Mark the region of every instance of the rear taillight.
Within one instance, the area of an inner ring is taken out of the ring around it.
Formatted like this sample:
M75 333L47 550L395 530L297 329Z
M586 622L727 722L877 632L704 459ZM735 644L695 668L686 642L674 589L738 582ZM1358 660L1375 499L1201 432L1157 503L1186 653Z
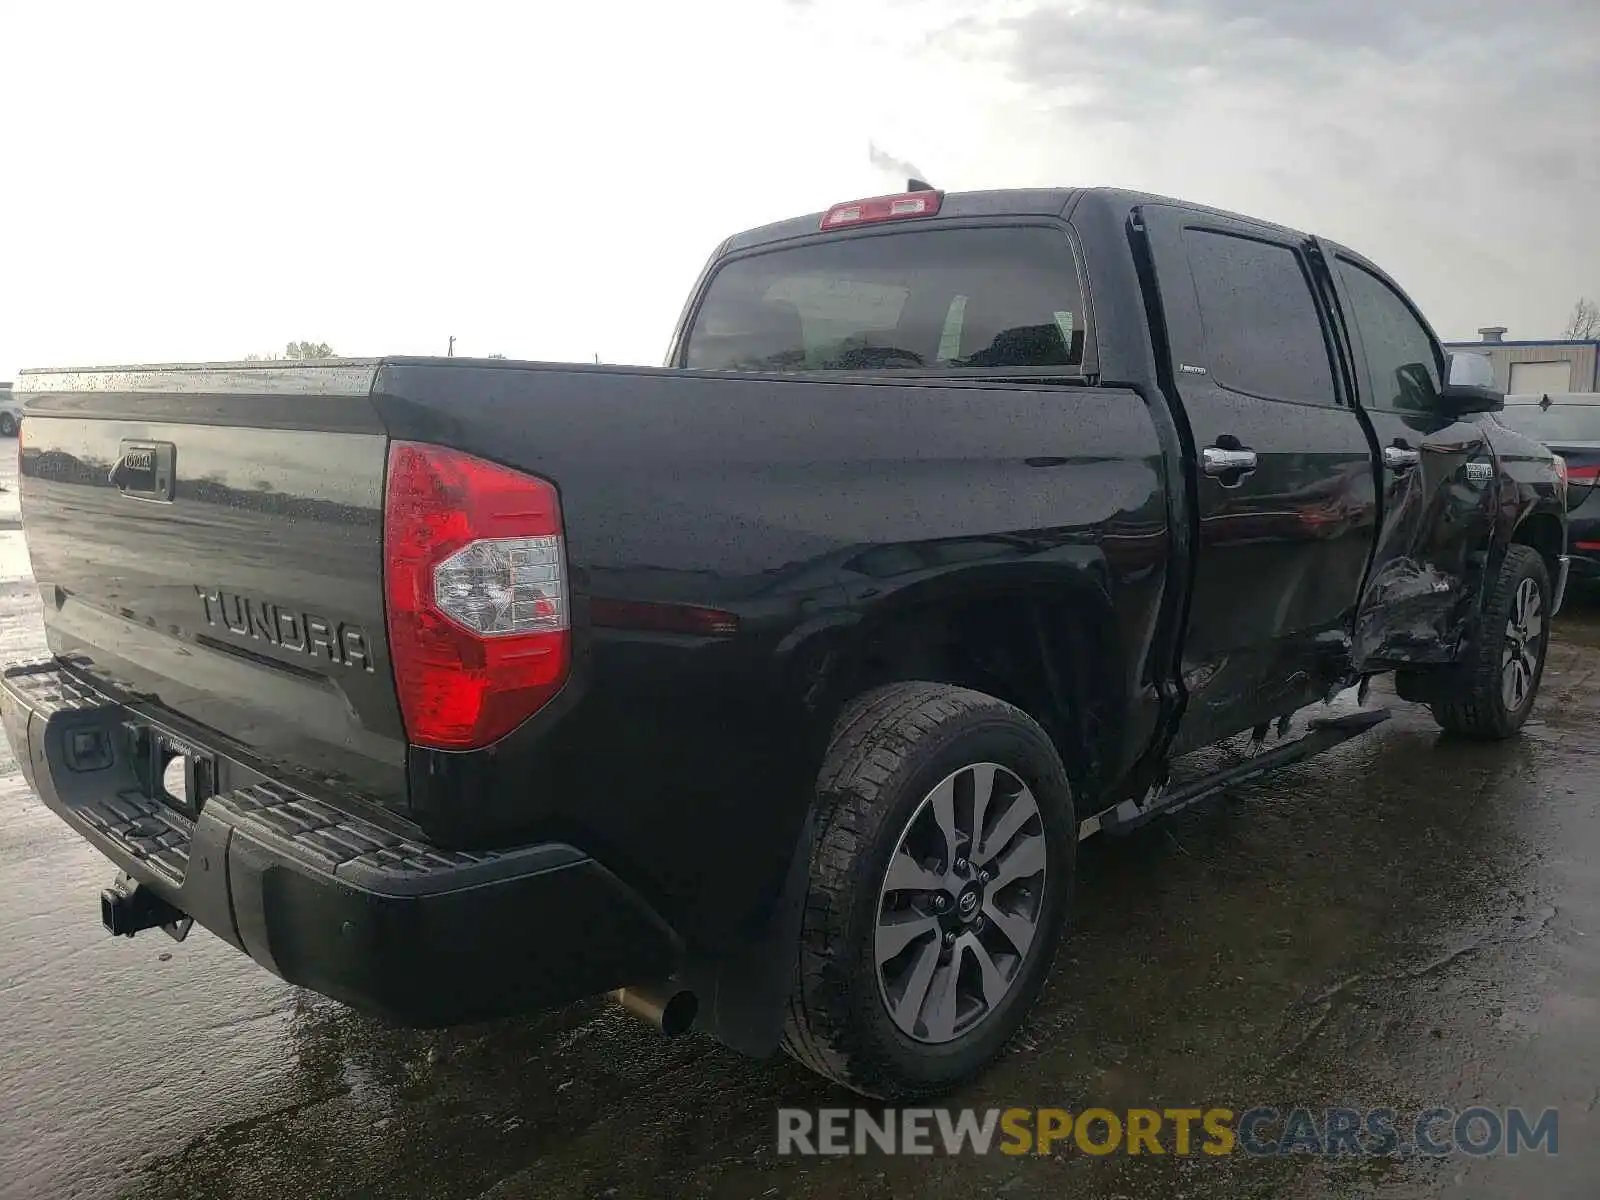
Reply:
M1593 484L1600 482L1600 465L1572 466L1568 463L1565 468L1566 477L1569 481Z
M399 701L409 741L417 745L448 750L475 750L507 734L554 697L566 680L570 661L570 625L559 498L551 483L460 452L426 444L394 442L389 453L384 516L384 548L388 635Z
M820 229L824 231L849 226L936 215L941 205L943 193L929 190L864 199L836 205L829 209L821 220Z

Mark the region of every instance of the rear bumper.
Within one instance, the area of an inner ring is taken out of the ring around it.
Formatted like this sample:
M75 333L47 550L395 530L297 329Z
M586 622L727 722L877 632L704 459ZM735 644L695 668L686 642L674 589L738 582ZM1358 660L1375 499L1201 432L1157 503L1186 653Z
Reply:
M555 1006L614 988L661 980L676 968L681 952L674 934L649 905L605 867L570 845L552 842L493 852L460 853L429 846L353 804L313 798L229 760L230 789L206 800L196 820L145 794L134 767L133 731L152 722L91 689L56 662L9 667L0 681L0 719L26 778L46 805L122 870L203 926L288 981L409 1026L448 1025ZM70 766L68 734L91 735L98 730L113 751L109 765Z

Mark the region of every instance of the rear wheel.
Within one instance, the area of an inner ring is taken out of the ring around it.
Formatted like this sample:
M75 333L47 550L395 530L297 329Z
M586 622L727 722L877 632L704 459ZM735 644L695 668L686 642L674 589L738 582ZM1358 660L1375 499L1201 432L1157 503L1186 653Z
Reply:
M16 418L9 412L0 412L0 436L10 437L16 435L18 427Z
M1543 556L1527 545L1509 546L1482 615L1479 638L1462 667L1464 687L1449 701L1434 702L1430 707L1437 722L1447 731L1482 740L1497 740L1513 736L1528 718L1537 695L1548 646L1551 584Z
M1049 736L1025 713L991 696L945 685L906 683L881 688L855 700L840 721L818 782L819 826L803 923L801 951L785 1034L785 1048L798 1062L861 1093L889 1099L935 1094L968 1079L997 1057L1038 996L1059 939L1073 883L1076 827L1070 785Z

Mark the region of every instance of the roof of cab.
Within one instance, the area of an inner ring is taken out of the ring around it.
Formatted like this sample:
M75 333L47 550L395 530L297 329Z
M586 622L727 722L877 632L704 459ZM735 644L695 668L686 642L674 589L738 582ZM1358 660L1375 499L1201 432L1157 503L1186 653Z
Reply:
M1106 187L1077 188L1023 188L946 192L935 220L1020 216L1066 217L1079 204L1093 203L1126 210L1142 204L1167 204L1304 238L1305 234L1262 219L1160 195ZM779 243L819 235L826 209L746 230L729 237L718 250L719 256ZM852 231L842 229L830 231L830 235Z
M1077 189L1005 189L984 191L952 192L944 194L938 218L952 218L998 216L1061 216L1077 193ZM730 237L723 247L723 253L735 252L773 243L815 235L819 232L824 210L746 230Z

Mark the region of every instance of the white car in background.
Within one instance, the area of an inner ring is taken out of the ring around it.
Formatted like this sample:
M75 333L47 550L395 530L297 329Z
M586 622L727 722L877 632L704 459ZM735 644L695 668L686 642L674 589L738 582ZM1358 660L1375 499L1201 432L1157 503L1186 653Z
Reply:
M22 401L13 394L11 382L0 382L0 436L13 437L19 432L22 417Z

